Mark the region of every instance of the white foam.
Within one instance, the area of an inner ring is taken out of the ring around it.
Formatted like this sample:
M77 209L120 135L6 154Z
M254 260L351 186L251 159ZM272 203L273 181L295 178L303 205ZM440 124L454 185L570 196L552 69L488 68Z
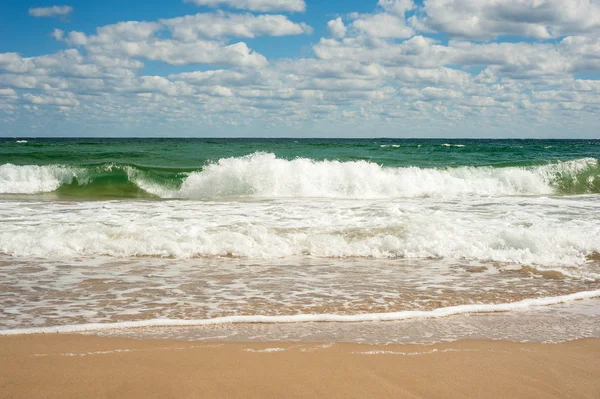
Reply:
M584 277L593 271L585 268L586 256L600 251L600 205L595 196L574 199L510 197L497 202L483 197L448 201L412 199L394 200L291 200L235 202L154 201L149 209L147 202L129 201L59 203L0 201L0 212L5 218L0 235L0 253L18 257L64 258L98 256L131 257L144 256L184 258L229 256L259 259L269 259L303 256L326 258L360 257L421 259L426 258L462 259L545 266L573 277Z
M29 141L25 140L17 140L16 143L26 143Z
M289 160L278 158L273 154L255 153L244 157L222 159L215 163L205 166L202 171L194 172L187 177L179 190L170 190L145 182L137 183L147 191L165 198L189 198L194 199L228 197L289 198L395 198L418 197L493 196L530 195L548 195L556 192L558 180L566 175L573 176L579 172L598 165L598 161L592 157L534 167L463 167L440 169L412 167L389 168L365 161L340 162L336 161L319 161L303 158Z
M418 356L434 354L439 353L462 352L482 352L485 350L471 349L455 349L449 348L447 349L433 349L429 351L417 352L389 351L391 350L377 350L356 352L352 352L352 354L365 355L390 355L413 356ZM491 350L485 351L490 352Z
M415 167L384 167L371 162L359 161L344 162L298 158L291 160L281 159L270 153L255 153L244 157L225 158L205 166L202 170L190 173L185 179L179 189L154 181L145 173L131 166L108 164L92 172L122 169L131 181L147 192L165 198L207 199L229 197L272 198L338 198L347 199L484 196L544 195L557 193L560 180L571 179L576 182L578 173L599 166L595 158L585 158L539 166L494 168L490 167L423 168ZM0 164L0 193L11 193L30 194L55 191L61 184L70 184L76 177L79 184L87 184L91 177L89 170L61 165L22 165ZM594 176L589 176L586 181L590 189L594 184Z
M320 322L335 322L339 323L358 322L395 321L411 319L423 319L445 317L461 314L503 312L523 310L535 307L554 305L573 301L600 297L600 290L575 293L562 296L528 299L517 302L496 304L479 304L463 305L440 308L429 311L407 311L388 313L373 313L350 315L326 314L303 314L284 316L272 316L256 315L232 316L195 320L173 319L158 319L111 323L94 323L88 324L0 330L0 336L57 333L73 333L77 332L150 327L168 327L201 326L227 324L262 323L266 324Z
M453 144L445 143L440 146L447 147L454 147L461 148L466 146L462 144Z
M2 164L0 167L0 193L23 194L30 194L50 192L54 191L59 188L62 184L67 184L72 182L74 178L78 177L81 173L79 169L61 165L46 165L42 166L34 165L24 165Z
M285 348L283 348L275 347L275 348L255 349L251 348L245 349L243 350L247 352L260 353L269 353L280 352L285 351Z

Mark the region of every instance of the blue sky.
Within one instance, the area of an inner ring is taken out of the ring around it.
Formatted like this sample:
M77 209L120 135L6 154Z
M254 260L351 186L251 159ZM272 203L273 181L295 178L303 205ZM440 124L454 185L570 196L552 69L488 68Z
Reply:
M234 136L359 137L566 137L598 138L597 127L600 116L600 0L567 1L561 0L381 0L359 1L259 0L83 1L6 1L0 14L0 136Z

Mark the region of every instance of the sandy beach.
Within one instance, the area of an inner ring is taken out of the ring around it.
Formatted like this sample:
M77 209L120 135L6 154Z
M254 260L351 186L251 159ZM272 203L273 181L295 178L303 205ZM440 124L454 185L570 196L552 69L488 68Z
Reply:
M160 340L137 340L77 335L50 334L0 337L0 398L89 398L116 397L139 398L240 398L244 397L279 398L302 397L353 398L444 397L598 398L600 391L600 339L586 339L557 344L519 343L500 341L462 341L432 345L389 345L383 346L348 344L282 343L215 343Z

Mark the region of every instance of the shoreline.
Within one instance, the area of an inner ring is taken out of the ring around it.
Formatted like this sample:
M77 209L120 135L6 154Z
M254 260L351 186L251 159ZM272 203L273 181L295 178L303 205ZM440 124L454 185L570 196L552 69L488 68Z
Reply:
M385 313L368 313L353 315L325 314L307 314L278 316L258 315L216 317L211 319L188 320L182 319L156 319L107 323L94 323L74 325L26 328L19 328L11 330L0 330L0 336L23 335L42 333L62 333L93 332L105 330L152 327L196 327L227 324L289 324L313 322L353 323L358 322L384 322L409 320L414 319L418 320L431 319L468 314L491 314L511 311L530 310L535 311L537 308L563 304L576 301L600 298L600 290L592 290L552 297L530 298L514 302L483 304L473 304L444 307L426 311L414 310Z
M0 384L0 397L57 398L127 397L135 398L166 397L366 397L561 397L596 398L600 388L600 338L589 338L554 344L528 343L488 340L470 340L424 345L377 345L342 343L226 342L188 342L169 340L137 339L61 334L0 336L0 368L4 371Z
M506 304L514 310L506 311L461 313L445 316L436 313L449 313L453 310L473 310L473 305L460 306L452 308L442 308L435 311L371 314L382 321L349 321L366 315L332 316L350 319L345 321L313 321L319 315L271 316L246 316L199 320L148 320L117 323L99 323L0 330L0 336L77 334L121 338L211 342L328 342L382 345L430 344L466 340L502 340L516 342L558 343L586 338L600 338L600 298L567 301L547 306L522 306L535 302L560 299L556 298L541 298ZM415 316L384 321L387 316ZM309 320L296 322L301 317ZM320 315L328 318L332 315Z

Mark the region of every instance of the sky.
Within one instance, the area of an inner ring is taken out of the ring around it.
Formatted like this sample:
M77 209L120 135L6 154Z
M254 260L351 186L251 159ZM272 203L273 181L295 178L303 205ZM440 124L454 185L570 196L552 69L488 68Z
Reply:
M42 0L4 0L0 8L0 137L96 137L378 137L535 138L600 138L600 0L152 0L76 0L61 2Z

